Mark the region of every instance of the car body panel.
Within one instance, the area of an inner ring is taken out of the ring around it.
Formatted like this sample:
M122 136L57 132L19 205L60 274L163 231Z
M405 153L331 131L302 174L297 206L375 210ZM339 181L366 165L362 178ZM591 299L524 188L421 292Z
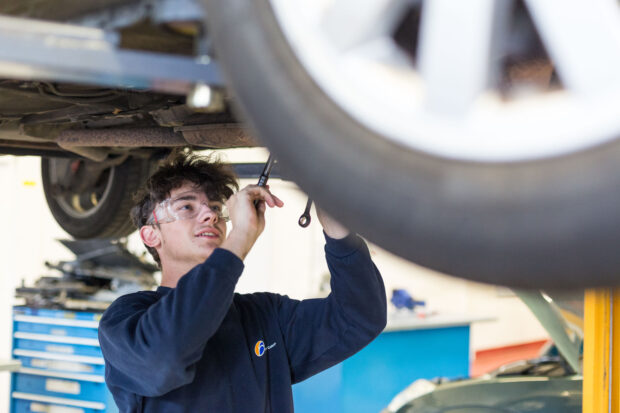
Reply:
M582 408L582 377L577 375L565 377L552 378L540 377L511 377L470 380L442 384L434 391L410 402L407 406L399 410L398 413L535 413L580 413Z
M581 356L583 352L583 333L579 326L579 320L583 320L583 291L565 291L546 293L542 291L514 291L531 310L551 336L555 343L543 348L541 356L535 359L518 361L502 366L498 369L479 378L450 381L443 379L428 380L422 379L415 381L398 395L382 413L580 413L582 409L582 393Z

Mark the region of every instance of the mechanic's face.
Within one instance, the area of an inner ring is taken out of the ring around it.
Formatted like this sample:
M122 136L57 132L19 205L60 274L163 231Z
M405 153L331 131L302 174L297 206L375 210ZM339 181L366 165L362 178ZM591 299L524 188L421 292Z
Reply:
M161 245L159 253L163 266L180 265L185 266L189 265L194 266L204 262L216 248L220 246L226 237L226 224L224 220L219 218L216 210L219 205L221 211L221 203L210 201L204 193L192 183L187 183L171 191L170 199L189 197L196 197L201 203L196 216L189 219L181 219L159 224L159 229L161 236Z

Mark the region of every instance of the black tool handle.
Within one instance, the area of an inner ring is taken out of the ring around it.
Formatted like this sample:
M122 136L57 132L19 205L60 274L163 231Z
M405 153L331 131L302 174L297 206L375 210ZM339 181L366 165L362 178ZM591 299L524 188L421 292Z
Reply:
M310 211L312 203L312 199L308 198L306 206L304 212L300 217L298 221L298 223L302 228L306 228L310 225L311 221Z
M262 187L266 185L273 166L275 162L275 160L271 154L270 154L262 172L259 178L259 180L257 186ZM259 201L255 200L253 205L258 206Z

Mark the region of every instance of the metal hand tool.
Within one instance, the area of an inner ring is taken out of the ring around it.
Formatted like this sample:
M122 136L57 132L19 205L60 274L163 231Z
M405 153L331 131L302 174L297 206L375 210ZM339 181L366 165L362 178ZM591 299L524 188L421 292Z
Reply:
M304 213L299 217L298 224L303 228L304 228L308 227L311 221L310 211L312 204L312 200L309 196L308 198Z
M257 185L260 186L265 186L268 180L273 166L275 162L275 160L271 154L270 154L262 172L259 178L259 180Z
M275 160L271 154L270 154L262 172L259 179L257 186L264 186L266 185L273 166L275 162ZM312 200L309 196L304 213L299 217L298 223L301 227L305 228L309 226L311 222L310 212L312 204ZM259 201L255 200L253 205L258 206Z
M260 187L264 187L266 185L273 166L275 162L275 158L270 154L262 172L259 178L259 180L257 185ZM259 200L255 200L254 203L255 206L258 206Z

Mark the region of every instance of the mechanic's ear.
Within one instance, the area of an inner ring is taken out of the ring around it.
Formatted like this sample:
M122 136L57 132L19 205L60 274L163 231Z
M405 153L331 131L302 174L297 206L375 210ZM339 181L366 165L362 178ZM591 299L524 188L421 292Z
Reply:
M159 231L158 231L151 225L146 225L139 229L140 236L144 244L150 247L157 248L161 243Z

